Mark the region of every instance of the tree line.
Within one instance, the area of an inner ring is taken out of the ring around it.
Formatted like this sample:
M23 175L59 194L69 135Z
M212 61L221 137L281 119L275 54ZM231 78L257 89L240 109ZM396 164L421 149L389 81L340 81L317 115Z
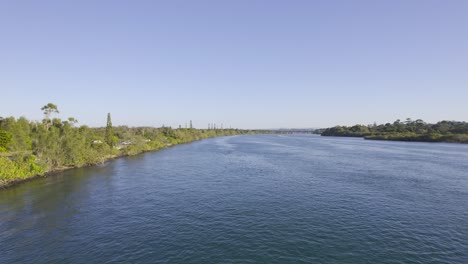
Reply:
M420 119L414 120L407 118L405 121L397 120L393 123L365 125L343 126L337 126L329 128L316 130L316 133L325 136L359 137L372 140L384 140L407 141L436 142L447 142L468 143L468 123L459 121L441 121L434 124L427 123Z
M113 126L110 112L107 116L107 123L105 127L92 128L85 125L78 126L78 120L72 117L65 120L55 117L59 112L57 105L50 103L41 108L45 118L41 121L32 121L22 117L17 118L11 117L4 118L0 117L0 186L5 186L12 182L59 169L97 164L118 156L133 155L144 152L157 150L169 146L211 137L259 133L266 133L266 131L231 129L194 129L191 123L189 128L182 128L174 129L170 127L143 127Z

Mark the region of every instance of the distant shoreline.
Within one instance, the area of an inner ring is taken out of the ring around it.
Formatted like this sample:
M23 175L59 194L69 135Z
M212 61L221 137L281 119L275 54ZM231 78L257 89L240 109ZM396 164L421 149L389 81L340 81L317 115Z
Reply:
M468 142L464 142L446 141L428 141L418 140L414 140L392 139L374 138L375 137L369 138L371 137L355 136L326 136L318 134L318 136L328 137L345 138L360 138L365 140L376 141L386 141L401 142L405 142L424 143L439 143L458 144L464 144L462 145L468 144Z
M442 140L434 139L428 139L426 140L424 139L425 135L417 136L412 136L394 137L387 135L373 135L365 136L343 135L321 135L319 136L330 137L341 137L358 138L362 138L366 140L387 141L410 142L414 142L437 143L441 143L464 144L468 144L468 141L458 141L454 139L450 138L440 139Z
M315 133L324 136L353 137L359 137L370 140L402 141L409 142L433 142L456 143L468 144L468 123L459 121L443 121L433 124L425 123L421 118L414 121L409 118L402 123L399 119L392 123L388 123L379 125L375 124L371 125L355 125L350 127L346 126L337 126L329 128L316 130Z

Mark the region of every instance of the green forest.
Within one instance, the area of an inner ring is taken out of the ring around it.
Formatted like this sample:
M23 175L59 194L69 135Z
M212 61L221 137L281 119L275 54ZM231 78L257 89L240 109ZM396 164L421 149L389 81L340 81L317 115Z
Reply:
M144 152L157 150L174 145L212 137L259 133L265 133L269 131L262 131L231 129L217 129L215 125L211 125L208 129L194 129L190 120L190 127L174 129L170 127L155 128L151 127L141 127L113 126L110 112L107 116L107 123L105 127L94 128L84 125L78 126L78 120L72 117L64 120L55 117L60 111L55 104L50 103L41 108L45 118L41 121L31 121L24 117L16 118L12 117L4 118L0 117L0 187L4 187L31 177L39 175L44 175L48 172L69 168L98 164L115 157L133 155Z
M337 126L329 128L316 130L315 133L325 136L358 137L362 137L366 139L375 140L413 141L426 142L443 142L464 143L468 143L468 122L452 121L441 121L434 124L427 123L420 119L414 120L408 118L404 121L398 120L392 123L388 123L379 125L375 124L371 125Z

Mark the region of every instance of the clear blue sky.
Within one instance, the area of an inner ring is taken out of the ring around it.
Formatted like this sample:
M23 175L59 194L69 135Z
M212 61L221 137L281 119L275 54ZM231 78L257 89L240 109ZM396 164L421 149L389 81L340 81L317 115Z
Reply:
M455 120L468 120L468 1L393 0L383 1L301 1L297 0L167 1L36 1L6 0L0 2L0 116L25 116L36 121L42 118L40 107L51 101L59 106L61 118L73 117L90 126L105 126L107 112L111 112L114 124L159 126L163 124L177 126L192 120L196 127L207 127L208 122L243 128L311 127L389 122L408 117L432 122L444 119Z

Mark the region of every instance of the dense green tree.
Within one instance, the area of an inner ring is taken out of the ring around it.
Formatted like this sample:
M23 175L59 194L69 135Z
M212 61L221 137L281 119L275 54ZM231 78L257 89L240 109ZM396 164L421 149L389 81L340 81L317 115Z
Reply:
M12 127L11 133L13 134L12 141L10 148L10 150L15 151L27 151L31 150L32 146L32 144L30 136L30 124L28 120L24 117L20 117Z
M3 130L0 130L0 152L6 152L7 149L12 137L11 133L8 132Z

